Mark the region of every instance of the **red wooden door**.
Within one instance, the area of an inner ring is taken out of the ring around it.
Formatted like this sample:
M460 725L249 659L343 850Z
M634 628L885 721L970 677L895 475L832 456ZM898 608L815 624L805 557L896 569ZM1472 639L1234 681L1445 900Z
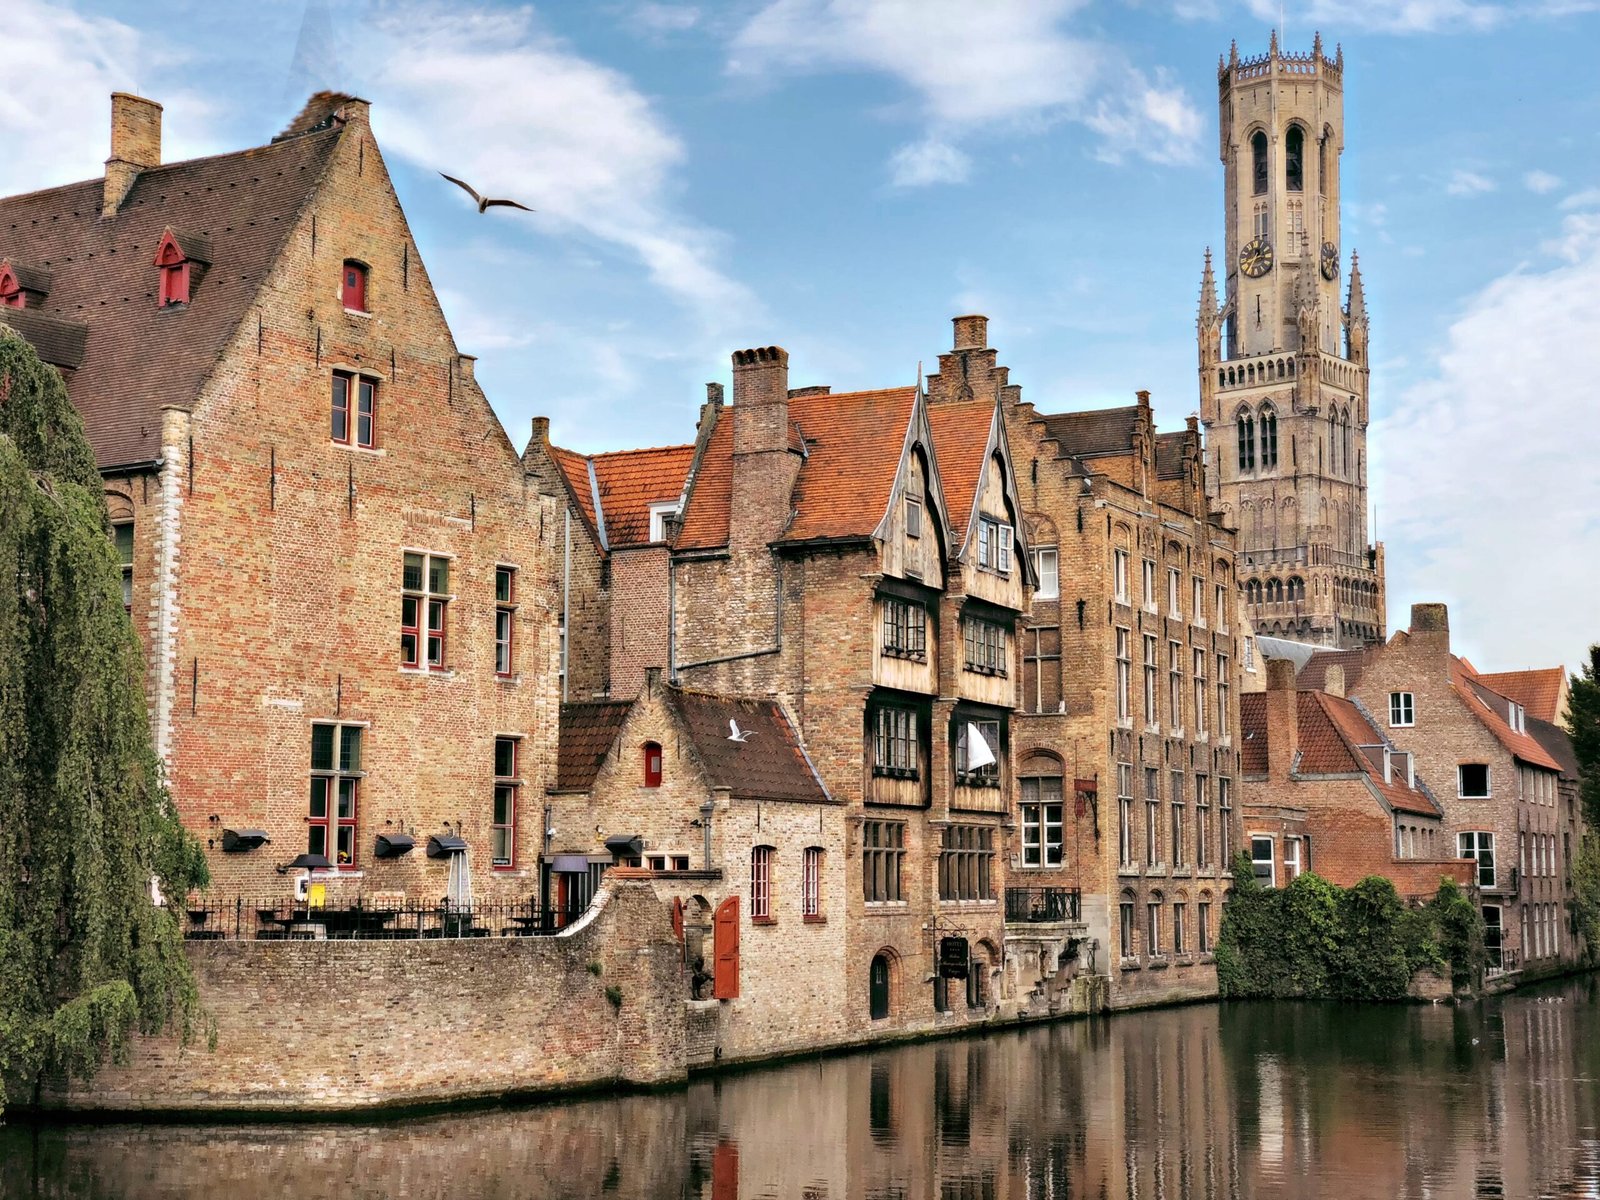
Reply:
M684 906L682 898L674 897L671 907L671 917L674 933L681 947L684 941Z
M714 954L713 997L717 999L733 999L739 997L739 967L740 897L734 896L724 900L717 908L714 917Z

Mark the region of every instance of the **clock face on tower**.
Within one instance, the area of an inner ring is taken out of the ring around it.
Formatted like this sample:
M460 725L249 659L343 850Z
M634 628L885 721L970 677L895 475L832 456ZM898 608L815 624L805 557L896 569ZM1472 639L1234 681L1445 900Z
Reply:
M1244 274L1252 278L1258 278L1270 271L1273 265L1273 251L1270 241L1262 236L1257 236L1247 243L1240 252L1239 265Z
M1320 261L1320 269L1324 278L1330 281L1337 279L1339 269L1339 249L1333 242L1324 242L1321 248Z

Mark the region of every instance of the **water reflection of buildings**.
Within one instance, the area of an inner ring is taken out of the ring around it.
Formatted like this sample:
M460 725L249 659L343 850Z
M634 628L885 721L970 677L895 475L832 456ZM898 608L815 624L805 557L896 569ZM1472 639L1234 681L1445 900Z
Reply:
M1315 1198L1595 1197L1600 1189L1600 980L1584 979L1555 990L1461 1009L1283 1004L1197 1006L879 1050L699 1080L683 1091L368 1126L0 1128L0 1200L13 1196L264 1200L282 1195L540 1197L616 1196L625 1200L1193 1200Z

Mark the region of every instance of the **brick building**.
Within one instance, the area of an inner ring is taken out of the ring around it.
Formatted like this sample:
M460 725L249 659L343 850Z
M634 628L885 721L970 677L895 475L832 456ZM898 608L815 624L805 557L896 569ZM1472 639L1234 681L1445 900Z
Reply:
M283 896L289 884L275 868L305 851L337 859L337 889L404 891L426 901L445 892L446 865L422 849L432 834L463 840L473 853L480 893L529 894L539 806L556 745L558 652L552 615L558 503L532 485L449 332L370 129L366 101L321 93L269 144L209 158L162 164L160 105L121 93L113 97L111 155L103 178L0 200L0 278L18 281L0 314L61 369L103 473L133 621L146 651L152 729L182 820L202 838L219 891Z
M1020 711L1016 721L1023 849L1014 880L1080 889L1087 935L1097 948L1097 970L1110 972L1112 1005L1125 1006L1215 994L1211 954L1239 835L1237 729L1239 667L1234 535L1209 509L1198 429L1157 435L1147 392L1131 407L1052 415L1035 411L993 366L995 352L958 336L956 350L941 361L941 377L998 374L1006 419L1021 472L1024 508L1041 582L1022 628Z
M1343 696L1340 668L1329 668L1322 691L1297 691L1293 662L1276 658L1267 663L1268 688L1241 697L1241 808L1245 841L1258 879L1269 886L1284 886L1305 870L1346 888L1373 874L1389 878L1403 897L1431 898L1444 876L1471 888L1476 882L1476 862L1459 857L1444 824L1444 809L1414 765L1411 752L1398 750L1359 703Z
M1563 765L1540 741L1523 705L1491 688L1471 664L1451 653L1448 613L1444 604L1413 605L1409 629L1396 632L1386 644L1357 650L1313 653L1298 674L1302 690L1326 690L1330 675L1381 724L1384 735L1398 751L1409 752L1442 807L1444 835L1458 856L1476 861L1483 916L1490 932L1491 968L1496 974L1543 973L1574 961L1578 951L1566 917L1571 853L1582 834L1573 787L1562 792ZM1546 721L1545 737L1564 737Z

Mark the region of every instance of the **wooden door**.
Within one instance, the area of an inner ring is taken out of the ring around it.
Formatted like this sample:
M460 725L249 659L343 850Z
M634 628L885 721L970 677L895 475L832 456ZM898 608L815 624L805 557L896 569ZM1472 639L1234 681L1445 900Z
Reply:
M725 899L717 908L714 917L714 956L713 997L717 999L733 999L739 997L740 955L739 945L740 929L740 898L736 896Z

